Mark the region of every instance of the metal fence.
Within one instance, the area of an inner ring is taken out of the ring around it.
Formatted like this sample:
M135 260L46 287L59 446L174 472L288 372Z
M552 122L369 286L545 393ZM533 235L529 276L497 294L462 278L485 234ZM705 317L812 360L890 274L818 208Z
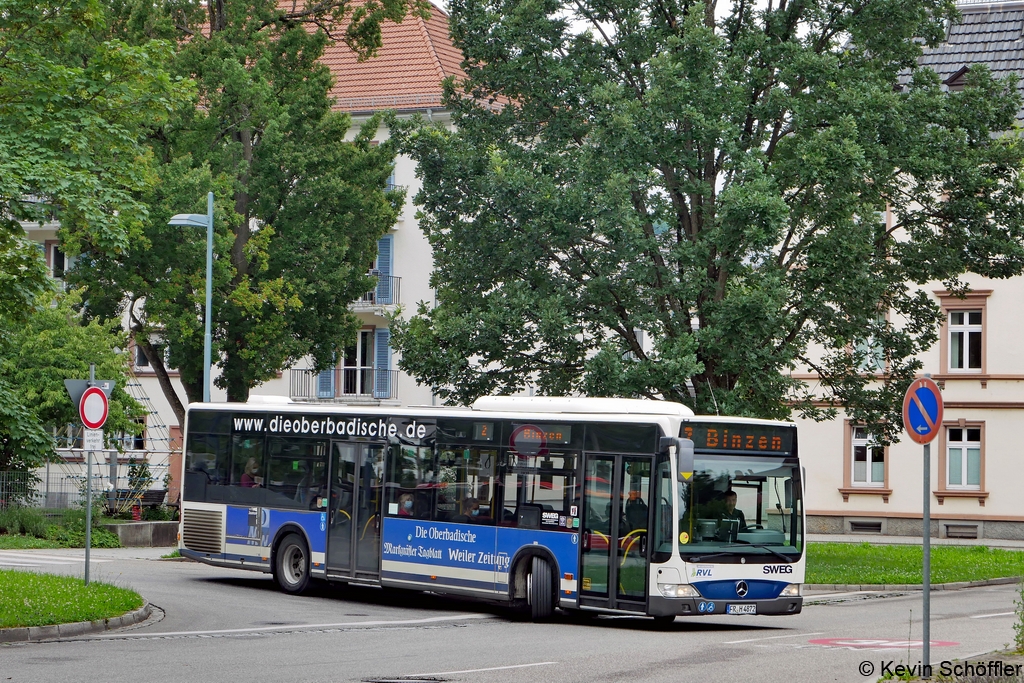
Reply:
M12 506L20 506L40 508L57 512L70 508L81 507L85 498L85 476L76 476L61 471L23 472L0 471L0 509ZM93 496L102 495L104 482L94 475L93 486Z
M52 516L59 516L63 510L82 507L86 498L86 468L84 462L59 462L28 472L0 471L0 509L17 506L37 508ZM128 462L121 453L118 460L117 475L111 478L109 464L102 459L94 460L92 468L92 497L96 503L106 505L117 511L127 510L134 505L152 506L164 504L166 492L163 486L163 477L168 465L146 462L147 473L135 469L144 461Z

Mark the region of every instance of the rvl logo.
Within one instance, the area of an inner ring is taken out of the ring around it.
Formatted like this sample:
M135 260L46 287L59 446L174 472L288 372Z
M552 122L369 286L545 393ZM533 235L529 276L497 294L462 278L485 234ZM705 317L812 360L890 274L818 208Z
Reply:
M695 569L694 576L697 577L712 577L712 568L703 568L699 567Z

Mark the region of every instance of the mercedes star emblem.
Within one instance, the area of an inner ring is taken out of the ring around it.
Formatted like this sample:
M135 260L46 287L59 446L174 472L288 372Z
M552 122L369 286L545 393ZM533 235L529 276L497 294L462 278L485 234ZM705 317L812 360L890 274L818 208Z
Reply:
M736 583L736 593L738 597L742 598L746 596L748 592L748 586L746 582L741 580Z

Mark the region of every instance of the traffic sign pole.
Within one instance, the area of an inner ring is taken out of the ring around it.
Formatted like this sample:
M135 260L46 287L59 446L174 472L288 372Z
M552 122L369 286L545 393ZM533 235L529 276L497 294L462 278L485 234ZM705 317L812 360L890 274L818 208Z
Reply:
M92 488L92 451L86 451L87 466L86 487L86 515L85 538L85 554L84 585L89 586L91 535L92 509L92 496L91 492Z
M86 451L87 466L86 489L86 510L85 545L84 585L89 586L90 560L91 538L92 506L92 467L93 451ZM90 372L89 383L91 387L95 381L95 364L90 364ZM80 414L85 415L84 404L85 396L80 404Z
M922 666L930 666L930 534L931 530L930 507L931 490L930 443L942 427L943 401L940 389L926 373L925 378L916 380L909 386L904 399L903 412L904 427L913 441L923 445L923 518L922 541L923 558L922 605L923 609L922 644Z
M923 479L924 483L923 492L923 583L922 587L923 601L923 642L922 665L930 665L930 525L930 444L925 443L923 447L923 468L924 474Z
M69 379L63 380L73 404L77 406L85 429L83 436L82 451L86 458L86 504L85 561L84 583L88 586L90 561L92 508L92 460L96 450L103 451L103 436L102 427L108 415L109 410L108 399L116 384L115 380L95 380L95 364L90 364L89 380Z

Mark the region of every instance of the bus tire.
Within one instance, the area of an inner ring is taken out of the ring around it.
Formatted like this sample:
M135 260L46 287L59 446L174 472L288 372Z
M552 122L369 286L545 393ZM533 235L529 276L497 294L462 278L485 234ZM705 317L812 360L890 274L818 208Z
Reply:
M653 617L655 627L659 629L668 629L674 622L677 615L659 615Z
M549 563L543 557L535 556L532 559L530 590L531 617L536 622L550 618L553 612L553 597L552 572Z
M310 583L310 555L306 544L302 537L294 533L290 533L281 540L275 556L274 577L281 590L290 594L300 594L308 588Z

